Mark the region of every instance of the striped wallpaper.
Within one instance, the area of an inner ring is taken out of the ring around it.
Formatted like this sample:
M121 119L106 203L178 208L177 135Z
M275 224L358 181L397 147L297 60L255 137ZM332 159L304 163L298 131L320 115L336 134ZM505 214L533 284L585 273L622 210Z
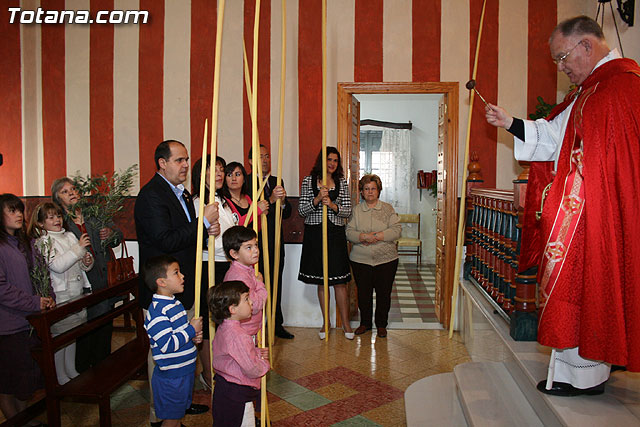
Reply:
M211 114L213 60L217 12L211 0L7 0L0 12L0 97L0 152L5 158L0 170L0 191L26 195L46 195L54 178L66 175L110 172L138 163L141 170L135 193L154 173L153 149L163 139L178 139L186 145L194 162L200 157L204 119ZM337 82L459 81L463 87L471 73L482 0L329 0L327 15L327 124L329 145L336 145ZM521 116L534 109L536 95L552 101L569 83L557 73L548 55L547 37L558 20L581 13L595 15L595 2L584 0L487 0L476 86L484 97ZM298 184L310 169L321 145L321 87L322 81L320 0L287 0L287 73L285 101L285 141L283 177L292 195L298 194ZM229 161L246 159L251 141L251 124L244 86L242 43L244 37L251 62L254 0L226 0L223 40L218 152ZM262 0L258 68L258 125L261 142L273 150L274 168L277 151L281 46L281 1ZM481 102L477 100L471 133L471 149L479 154L486 187L507 187L519 171L512 159L511 138L484 123ZM90 10L149 10L149 24L105 25L64 25L10 24L7 7ZM460 142L464 143L468 110L468 92L460 90ZM640 50L639 36L622 24L623 37L631 41L631 57Z

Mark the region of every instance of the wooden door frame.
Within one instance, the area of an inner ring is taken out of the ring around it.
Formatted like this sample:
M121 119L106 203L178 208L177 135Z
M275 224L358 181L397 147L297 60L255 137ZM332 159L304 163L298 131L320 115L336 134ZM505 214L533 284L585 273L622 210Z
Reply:
M337 149L343 154L344 170L349 171L350 161L349 148L351 128L350 108L352 95L359 94L442 94L447 108L448 122L447 137L445 141L444 178L445 208L444 216L445 262L443 268L444 276L442 294L444 310L441 322L447 329L451 313L451 299L453 287L457 233L458 219L457 205L458 193L458 164L459 124L458 120L459 110L459 82L407 82L375 83L343 82L338 84L337 127L338 134ZM446 242L450 242L450 247L446 248Z

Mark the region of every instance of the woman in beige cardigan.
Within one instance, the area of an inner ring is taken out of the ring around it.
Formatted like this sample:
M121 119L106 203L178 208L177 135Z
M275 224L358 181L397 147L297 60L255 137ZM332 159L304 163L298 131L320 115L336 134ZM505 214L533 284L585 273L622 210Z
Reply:
M383 338L387 336L386 329L390 307L392 286L398 264L398 255L395 241L400 237L401 229L398 216L390 204L380 201L379 197L382 186L380 178L376 175L370 174L362 177L359 182L359 187L363 200L355 209L347 225L346 232L347 239L353 243L350 257L352 270L358 290L358 304L360 312L360 326L354 331L357 336L372 329L373 292L374 288L376 292L376 302L375 321L378 337Z

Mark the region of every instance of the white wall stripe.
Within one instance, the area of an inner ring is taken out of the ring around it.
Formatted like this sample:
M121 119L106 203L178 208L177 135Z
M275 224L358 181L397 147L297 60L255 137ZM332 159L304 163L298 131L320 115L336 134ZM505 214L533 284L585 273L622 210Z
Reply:
M40 25L21 25L21 63L23 71L22 76L22 117L23 139L23 186L25 194L34 195L44 195L44 167L42 121L42 113L41 34ZM24 0L20 3L22 9L36 10L41 4L36 0Z
M441 81L453 82L457 81L461 83L459 90L459 163L464 162L464 151L469 108L468 91L463 87L469 78L469 55L470 50L469 25L469 0L461 1L442 1L441 6ZM459 170L458 183L462 186L462 174L466 173L461 166Z
M74 175L79 171L83 176L91 173L90 140L90 29L88 25L66 24L65 29L65 99L67 170L68 177ZM87 6L86 2L82 0L66 0L65 9L86 10Z
M528 42L527 31L523 30L528 28L528 0L511 0L508 7L501 7L499 11L499 39L498 72L498 105L502 106L514 116L524 118L527 112L527 86ZM513 136L499 127L496 160L496 188L513 189L513 179L518 176L522 169L513 156ZM520 10L519 14L514 14L511 10ZM502 76L514 76L514 78L499 78ZM484 114L481 110L477 113Z
M218 154L228 162L235 161L242 161L243 157L243 93L244 79L243 58L244 2L240 0L226 0L225 5L225 11L222 42L220 81L220 99L218 117ZM215 46L212 46L211 56L215 54Z
M285 97L285 117L283 141L283 160L282 173L288 194L295 195L299 193L297 168L298 162L297 154L298 150L297 119L297 70L297 24L298 14L292 5L293 1L288 0L287 5L287 29ZM278 159L280 98L282 42L281 38L282 20L281 0L273 0L271 4L271 135L271 159L273 175L277 173ZM295 117L291 112L295 112Z
M271 0L271 20L270 27L271 31L270 48L271 53L270 64L270 109L271 113L270 118L271 161L274 176L277 170L279 133L280 95L281 73L282 47L282 9L281 0ZM284 143L286 146L286 138Z
M166 0L165 5L164 38L164 52L163 113L164 139L175 139L182 142L190 153L190 70L191 4L190 0L178 2Z
M123 170L133 164L139 164L138 100L139 52L139 24L114 25L114 170ZM114 0L114 10L135 10L139 8L139 0ZM135 181L131 193L136 195L140 187L139 176Z
M406 82L412 80L412 0L394 0L392 1L384 1L383 26L383 81L387 82L398 81Z
M299 196L299 177L304 172L298 171L299 147L298 122L298 38L299 25L298 23L299 9L299 4L297 0L287 0L287 53L285 92L285 110L284 137L285 143L283 155L283 178L287 186L287 192L291 195Z
M337 82L354 82L355 29L355 0L344 0L339 2L330 2L327 6L327 146L337 146ZM300 171L301 176L306 176L310 171ZM318 153L309 153L314 157Z

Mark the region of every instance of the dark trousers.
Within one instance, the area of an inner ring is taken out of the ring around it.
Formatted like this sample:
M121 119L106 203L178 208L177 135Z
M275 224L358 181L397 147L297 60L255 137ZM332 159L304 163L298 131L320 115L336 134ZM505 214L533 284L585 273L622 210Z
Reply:
M212 408L213 426L230 427L240 426L242 424L245 406L247 402L260 401L260 390L251 387L230 382L219 374L215 374L214 378L215 384L212 400ZM260 408L259 403L254 403L255 407Z
M375 322L376 328L386 328L388 321L388 315L390 308L392 287L398 265L398 259L390 262L374 266L351 261L352 272L357 286L358 300L358 305L360 313L360 324L368 328L372 328L373 302L373 291L375 288L376 298Z
M93 330L77 339L76 360L76 368L78 372L83 372L106 358L111 352L111 343L113 326L110 321L109 323Z

